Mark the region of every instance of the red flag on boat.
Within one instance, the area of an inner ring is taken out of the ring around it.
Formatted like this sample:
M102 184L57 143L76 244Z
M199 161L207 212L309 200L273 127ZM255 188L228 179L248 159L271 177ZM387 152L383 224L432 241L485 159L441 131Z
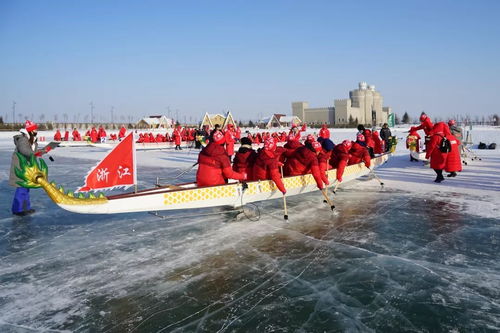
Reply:
M132 131L128 136L123 139L103 160L88 173L85 180L85 185L78 190L78 192L86 192L96 190L111 189L115 187L122 186L128 187L136 184L136 167L135 142Z

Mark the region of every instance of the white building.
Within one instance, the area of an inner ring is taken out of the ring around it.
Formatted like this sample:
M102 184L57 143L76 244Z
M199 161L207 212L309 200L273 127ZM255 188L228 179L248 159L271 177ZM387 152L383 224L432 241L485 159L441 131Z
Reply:
M316 108L309 108L308 102L292 102L292 113L307 123L312 124L321 124L325 123L331 125L343 125L352 122L368 125L381 125L387 122L388 114L392 112L390 107L383 107L383 98L379 92L375 90L375 86L369 85L365 82L360 82L358 88L349 92L349 99L334 99L334 107Z

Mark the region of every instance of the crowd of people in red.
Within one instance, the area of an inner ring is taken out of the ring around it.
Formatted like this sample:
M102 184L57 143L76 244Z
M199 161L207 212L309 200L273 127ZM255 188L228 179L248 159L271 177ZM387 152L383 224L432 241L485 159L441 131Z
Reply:
M227 133L215 128L209 137L208 144L200 153L198 160L199 165L196 177L196 181L199 186L211 186L225 184L229 178L241 181L266 180L273 180L277 188L285 195L286 189L281 179L285 176L292 176L312 174L319 190L330 184L325 171L333 168L337 168L337 181L341 182L344 170L346 166L363 162L368 169L371 165L371 158L369 148L377 148L375 153L382 153L383 142L375 143L372 132L368 130L357 134L356 141L344 140L341 144L335 145L330 139L330 132L325 125L321 130L317 138L310 133L302 143L301 132L306 130L305 125L301 128L293 126L289 133L277 133L261 135L264 145L257 150L252 149L252 144L261 142L253 140L255 135L247 135L240 139L241 147L235 152L232 166L231 161L233 154L233 142L227 140ZM285 144L281 147L277 145L285 138Z
M425 134L425 147L426 159L430 159L430 167L435 171L437 176L434 182L439 183L444 180L443 171L449 172L448 177L456 177L458 172L462 171L462 164L460 152L460 148L461 142L456 136L452 134L450 129L455 127L455 121L451 119L448 123L440 122L433 124L430 118L423 112L419 119L421 123L419 126L410 128L409 135L414 141L416 151L419 151L419 144L420 136L418 133L419 130L423 130ZM408 142L407 140L407 148L410 148Z

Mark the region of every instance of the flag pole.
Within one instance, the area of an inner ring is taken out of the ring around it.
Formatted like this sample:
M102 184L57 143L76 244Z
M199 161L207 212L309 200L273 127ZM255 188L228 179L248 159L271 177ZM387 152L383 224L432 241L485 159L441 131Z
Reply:
M137 162L136 156L136 152L135 141L136 143L135 136L135 135L132 131L132 139L133 159L134 177L134 193L137 193L137 173L136 160Z

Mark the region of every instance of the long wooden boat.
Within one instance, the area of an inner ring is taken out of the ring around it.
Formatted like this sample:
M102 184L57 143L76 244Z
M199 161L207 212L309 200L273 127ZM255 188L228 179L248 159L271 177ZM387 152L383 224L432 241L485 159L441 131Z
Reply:
M427 159L426 158L426 154L425 152L421 152L411 151L410 154L413 158L420 161L424 161L425 162L429 160Z
M238 207L249 203L273 199L279 199L283 197L282 193L278 190L273 181L269 180L247 182L247 189L243 183L234 182L222 185L205 187L199 187L194 183L181 184L173 186L157 187L136 192L107 196L103 194L85 196L81 193L65 192L63 188L49 182L47 178L47 166L43 159L37 160L33 157L28 161L18 153L21 169L16 170L16 175L23 180L19 185L30 188L43 188L49 196L59 207L75 213L92 214L107 214L158 211L227 206ZM287 191L286 196L293 196L311 192L318 191L315 180L311 174L299 176L284 177L283 181ZM371 170L361 163L345 167L342 184L368 174ZM387 153L372 159L372 168L379 166L387 161L391 154ZM333 185L336 179L336 169L327 171L329 182Z

